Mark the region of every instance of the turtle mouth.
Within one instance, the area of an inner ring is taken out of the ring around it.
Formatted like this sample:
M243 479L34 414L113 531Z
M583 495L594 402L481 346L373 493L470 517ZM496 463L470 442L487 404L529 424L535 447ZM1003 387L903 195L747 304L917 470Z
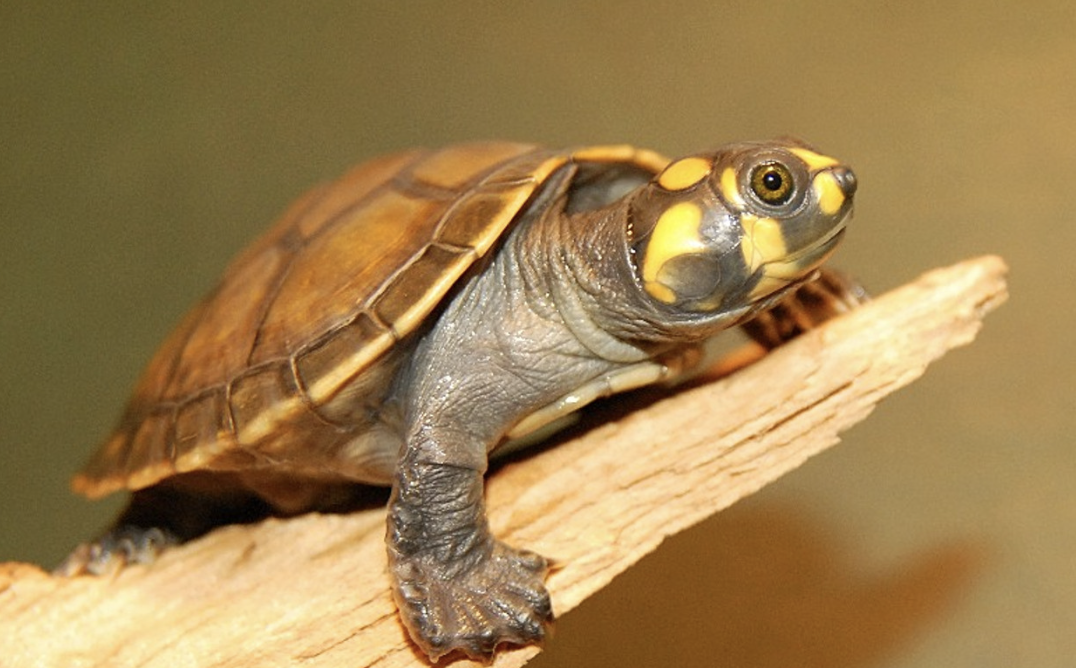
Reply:
M765 263L757 271L758 280L751 291L750 299L755 302L771 298L776 294L808 281L816 274L816 270L833 252L844 236L851 213L851 209L824 235L818 238L812 243L780 259Z
M762 269L766 276L777 279L782 279L792 282L807 274L826 260L843 238L847 228L846 224L848 216L844 217L833 229L810 245L786 256L783 259L765 264Z

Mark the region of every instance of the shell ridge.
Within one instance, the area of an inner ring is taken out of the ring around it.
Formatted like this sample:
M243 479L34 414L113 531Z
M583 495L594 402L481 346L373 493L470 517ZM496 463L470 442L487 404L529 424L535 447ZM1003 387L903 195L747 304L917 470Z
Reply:
M427 188L439 194L449 190L452 194L450 198L445 198L451 202L432 227L435 231L433 237L436 241L436 232L448 217L459 207L460 203L468 199L466 195L481 187L483 183L507 165L523 157L521 156L511 160L499 162L481 172L458 189L450 189L421 181L414 176L413 172L419 165L418 161L411 164L401 174L384 184L407 196L414 186L414 193L421 197ZM374 307L383 295L434 243L432 241L425 244L404 263L387 276L366 298L360 310L369 312L379 324L385 324L396 339L400 338L392 324L384 322ZM533 150L523 155L532 155ZM452 249L452 245L445 248Z
M289 370L292 376L292 381L297 389L297 394L309 413L325 425L337 428L343 428L348 425L331 419L320 410L317 403L310 394L308 389L297 366L298 355L292 355L288 361Z
M315 231L303 238L303 245L305 246L322 235L328 234L357 210L363 208L370 201L382 195L388 190L399 189L395 187L395 182L399 177L398 175L384 181L341 209ZM418 164L430 155L431 151L421 150L402 169L406 172L410 172ZM296 217L294 227L298 228L300 223L309 212L309 208L301 215ZM326 189L322 197L317 200L319 204L333 189L331 184Z
M256 351L263 337L264 325L270 311L279 295L280 291L292 269L295 259L306 245L306 240L302 239L296 228L292 227L276 245L285 253L282 263L273 277L271 285L266 295L259 305L260 312L257 317L254 335L251 340L245 359L247 367L251 366ZM285 241L295 241L294 245L285 243Z
M274 279L271 290L262 302L254 336L246 358L249 366L261 340L265 321L274 306L287 277L299 255L315 239L334 230L343 220L347 220L353 212L363 207L366 203L393 188L392 184L395 179L390 178L341 209L328 221L308 236L304 238L299 230L303 221L316 206L324 201L333 190L331 185L322 189L319 197L313 199L303 211L294 218L288 234L284 235L280 241L297 239L298 243L290 248L285 262ZM406 169L409 170L428 155L429 151L421 151L407 163Z
M130 474L129 465L133 455L133 447L137 433L147 418L172 413L170 423L174 425L174 417L178 408L178 401L163 399L174 378L177 367L199 321L198 315L204 310L205 306L219 291L219 284L184 316L173 336L178 338L167 359L166 381L147 394L142 394L144 379L138 381L134 396L130 399L115 431L93 455L73 483L77 488L87 488L88 484L104 485L107 489L103 494L122 488ZM117 435L122 435L122 443L117 453L110 445ZM174 445L170 440L166 445L166 450L173 451ZM106 465L111 459L111 466Z

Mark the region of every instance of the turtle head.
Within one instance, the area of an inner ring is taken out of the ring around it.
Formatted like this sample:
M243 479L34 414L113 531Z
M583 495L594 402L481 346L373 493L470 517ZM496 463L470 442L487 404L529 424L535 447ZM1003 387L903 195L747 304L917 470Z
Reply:
M740 143L674 161L634 196L629 209L628 233L634 269L647 298L686 314L723 316L749 311L785 288L806 279L831 254L842 237L851 212L857 179L849 168L794 140Z

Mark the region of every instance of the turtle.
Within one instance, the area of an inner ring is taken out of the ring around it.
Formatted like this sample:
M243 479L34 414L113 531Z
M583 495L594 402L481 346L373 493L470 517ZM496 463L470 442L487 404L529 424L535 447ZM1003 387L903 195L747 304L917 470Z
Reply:
M705 342L723 330L756 322L809 285L845 234L858 182L851 168L795 139L738 142L672 160L650 150L623 145L551 149L525 143L485 142L400 152L366 161L334 182L303 195L267 232L233 260L217 286L190 311L149 362L115 430L72 481L74 491L93 498L129 489L131 500L109 531L77 548L59 570L66 575L97 574L131 563L148 562L169 545L200 536L215 526L270 514L285 516L337 507L358 488L389 486L386 541L393 597L413 642L432 660L456 651L488 660L501 644L540 643L553 620L543 556L496 540L485 519L483 487L490 454L499 445L525 436L599 397L671 379L697 366ZM786 337L759 326L746 330L760 340Z

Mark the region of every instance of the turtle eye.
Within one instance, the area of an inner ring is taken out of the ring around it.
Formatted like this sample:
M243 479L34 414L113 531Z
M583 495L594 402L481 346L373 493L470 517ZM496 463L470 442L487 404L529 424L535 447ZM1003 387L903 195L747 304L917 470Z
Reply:
M750 183L752 191L763 203L773 206L780 206L791 200L794 192L792 175L789 169L779 162L768 162L756 166L751 173Z

